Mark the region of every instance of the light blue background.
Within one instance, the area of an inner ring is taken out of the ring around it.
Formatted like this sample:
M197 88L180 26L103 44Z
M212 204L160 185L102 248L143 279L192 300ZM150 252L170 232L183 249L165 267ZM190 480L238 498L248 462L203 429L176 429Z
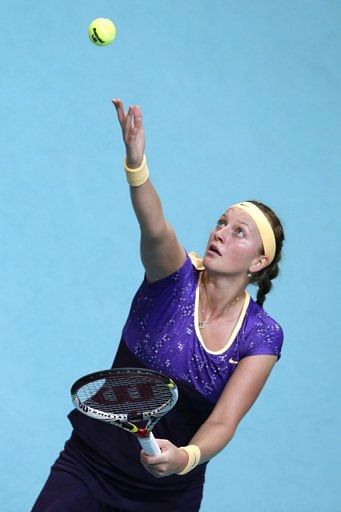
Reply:
M0 491L2 512L28 512L70 430L66 415L71 408L69 387L82 374L110 366L132 296L143 275L138 256L138 230L130 207L128 190L122 170L123 148L111 101L112 96L143 106L149 165L167 215L187 249L203 253L209 231L217 216L232 202L253 198L269 203L284 221L287 237L281 275L266 302L266 309L285 327L284 353L259 400L241 425L232 443L210 464L202 511L233 512L336 512L340 510L340 320L339 307L340 271L340 231L341 99L341 4L339 0L187 0L47 1L3 0L1 12L1 118L0 229L1 277L0 310L2 398ZM86 32L88 23L97 16L113 18L119 31L115 43L100 49L89 42Z

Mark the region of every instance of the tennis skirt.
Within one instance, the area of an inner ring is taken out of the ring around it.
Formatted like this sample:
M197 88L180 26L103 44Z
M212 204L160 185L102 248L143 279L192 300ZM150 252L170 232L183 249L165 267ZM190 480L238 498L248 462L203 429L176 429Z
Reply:
M137 480L126 472L129 460L125 468L115 468L101 457L74 432L52 467L50 474L31 512L161 512L199 512L203 491L203 482L182 482L182 477L167 477L158 479L146 472L146 481Z

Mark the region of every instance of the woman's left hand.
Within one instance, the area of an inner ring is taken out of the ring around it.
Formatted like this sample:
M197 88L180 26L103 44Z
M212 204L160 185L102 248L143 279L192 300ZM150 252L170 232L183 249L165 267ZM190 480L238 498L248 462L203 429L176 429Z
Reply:
M141 461L145 469L150 473L156 477L159 478L171 475L182 471L188 462L188 456L184 451L177 447L169 441L164 439L157 439L160 448L162 453L156 456L149 456L143 451L141 451Z

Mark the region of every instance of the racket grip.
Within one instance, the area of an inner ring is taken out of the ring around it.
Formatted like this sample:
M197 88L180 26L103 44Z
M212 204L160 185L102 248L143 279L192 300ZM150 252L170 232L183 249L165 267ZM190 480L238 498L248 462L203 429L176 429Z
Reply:
M161 451L159 445L158 445L152 432L150 432L148 436L149 437L140 437L138 438L141 445L144 451L147 455L160 455Z

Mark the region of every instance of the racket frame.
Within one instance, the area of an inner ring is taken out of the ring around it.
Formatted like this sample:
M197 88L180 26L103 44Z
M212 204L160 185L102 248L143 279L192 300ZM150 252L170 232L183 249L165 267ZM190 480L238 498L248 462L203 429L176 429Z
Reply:
M73 403L77 410L92 418L103 421L123 429L137 436L144 451L150 455L157 455L161 453L160 449L151 431L157 422L169 411L173 408L178 398L178 390L176 385L172 379L156 371L142 368L126 367L128 368L115 368L108 370L103 370L86 375L77 380L71 387L71 398ZM131 414L126 414L101 411L82 402L77 394L79 389L85 385L98 380L104 380L109 377L120 374L126 375L130 373L143 375L144 374L154 375L164 382L170 392L170 396L168 400L160 406L149 411ZM142 427L136 424L141 422L146 424Z

